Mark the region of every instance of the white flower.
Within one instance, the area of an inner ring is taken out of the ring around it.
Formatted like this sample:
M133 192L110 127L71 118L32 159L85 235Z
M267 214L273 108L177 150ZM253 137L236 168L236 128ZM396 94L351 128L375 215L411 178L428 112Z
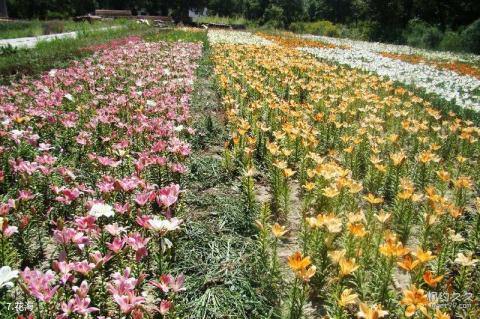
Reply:
M176 218L173 218L169 220L165 219L154 218L154 219L149 220L149 225L151 230L157 231L163 234L168 233L166 232L177 230L183 221Z
M441 51L435 51L415 48L404 45L397 45L375 42L371 42L352 40L344 38L336 38L321 36L305 35L301 37L316 40L320 40L320 41L339 46L345 46L353 48L353 49L366 50L379 53L384 52L399 54L420 55L427 58L437 59L447 61L454 61L476 63L480 62L480 56L472 54L456 53Z
M477 262L478 264L479 260L472 257L474 255L471 252L466 255L462 253L458 253L457 256L457 257L454 262L461 265L465 267L474 266Z
M17 271L12 270L9 266L4 266L0 268L0 288L7 287L11 288L12 286L13 288L13 282L12 284L11 280L17 278L19 272Z
M89 215L93 216L98 218L103 216L107 217L111 217L115 215L115 213L113 209L110 205L98 203L97 203L93 205L89 212Z
M216 44L218 43L241 44L245 44L260 45L264 46L273 44L272 42L263 38L248 32L240 31L215 30L214 30L209 30L208 33L209 42Z
M480 86L480 81L474 77L460 75L450 70L440 70L425 64L413 64L383 56L367 49L361 49L357 47L350 49L336 48L332 49L326 48L302 48L301 50L314 55L319 58L329 60L384 77L410 85L425 89L426 93L433 93L446 100L455 102L459 106L476 110L480 110L480 98L476 92Z
M73 96L70 94L65 94L64 97L68 100L73 102L74 100Z
M113 236L118 236L127 231L129 227L124 227L120 226L116 223L114 223L105 226L105 230L111 234Z
M448 238L454 242L465 242L465 240L461 234L457 234L453 229L448 229L449 236L450 237Z

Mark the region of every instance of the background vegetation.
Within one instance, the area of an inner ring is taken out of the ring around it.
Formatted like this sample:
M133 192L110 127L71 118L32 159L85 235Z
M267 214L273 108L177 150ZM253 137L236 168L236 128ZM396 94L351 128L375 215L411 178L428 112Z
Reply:
M87 22L76 22L69 20L54 20L42 21L35 19L36 20L11 22L5 23L0 23L0 39L10 39L24 37L40 36L42 35L76 31L83 32L87 32L103 28L106 28L114 26L127 25L132 21L124 20L106 20L98 21L92 24Z
M143 8L152 14L171 14L177 17L186 17L189 8L200 8L207 7L211 16L219 16L212 21L218 21L220 17L241 17L266 27L287 28L297 32L305 32L324 35L349 37L358 39L401 43L426 48L480 53L480 2L472 0L297 0L123 0L7 0L8 10L11 17L20 18L37 18L42 19L63 18L93 12L95 8L130 9L135 13Z
M72 60L83 58L92 54L96 50L90 49L97 45L103 44L116 39L124 38L130 36L144 35L153 31L147 26L140 24L128 23L128 27L123 28L99 30L87 30L80 33L79 37L75 38L58 39L48 42L40 42L34 49L20 49L9 47L4 47L0 48L0 84L7 84L26 76L37 76L46 71L53 68L63 68L68 66Z

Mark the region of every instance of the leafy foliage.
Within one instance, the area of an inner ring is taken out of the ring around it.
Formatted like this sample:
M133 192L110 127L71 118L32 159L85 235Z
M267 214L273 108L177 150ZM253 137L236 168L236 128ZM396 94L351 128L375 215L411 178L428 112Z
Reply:
M106 31L101 31L87 32L77 39L61 39L49 42L39 43L35 49L8 49L8 47L3 49L0 56L0 83L8 83L12 80L27 75L31 75L35 76L51 68L59 68L64 67L70 64L72 60L79 59L91 55L91 52L81 49L86 47L107 42L111 40L120 38L136 34L143 34L149 30L142 25L132 25L132 27L127 29L118 29Z
M446 0L433 1L421 0L309 0L185 0L168 1L164 0L90 0L86 1L74 0L63 1L55 0L43 0L39 1L27 0L8 0L8 7L10 16L20 18L63 18L87 13L99 8L122 9L130 9L134 14L145 9L151 14L171 15L178 20L187 18L189 9L200 9L207 7L211 16L240 17L256 21L269 27L281 28L288 27L294 31L309 32L310 27L316 34L352 37L358 39L404 43L425 48L438 48L459 51L479 52L478 43L478 24L473 23L480 15L480 2L471 0L456 1ZM334 23L334 27L319 26L315 24L324 24L324 20ZM302 23L314 21L312 25Z

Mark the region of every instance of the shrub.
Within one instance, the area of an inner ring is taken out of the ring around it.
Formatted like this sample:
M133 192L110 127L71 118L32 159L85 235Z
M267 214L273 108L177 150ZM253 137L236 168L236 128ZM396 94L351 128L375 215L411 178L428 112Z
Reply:
M465 43L463 38L461 34L457 32L450 31L446 31L439 45L439 49L449 51L465 51Z
M409 21L409 22L403 34L403 38L404 37L407 44L411 46L430 49L433 49L438 47L443 37L443 33L438 28L418 19L413 19Z
M376 23L368 21L360 21L360 22L343 27L341 36L357 40L367 41L372 39L372 35L374 34L374 30L376 26Z
M65 27L63 22L55 20L56 21L49 21L45 22L42 26L43 32L43 34L47 35L50 34L62 33L64 31L64 27Z
M289 30L296 33L304 33L305 31L305 23L303 22L294 22L289 25Z
M0 56L5 56L12 55L18 52L18 50L17 48L12 46L11 44L8 44L5 46L0 47Z
M464 43L465 47L471 52L478 54L480 54L480 19L478 19L471 24L462 32L462 36Z
M340 36L340 29L335 25L331 22L326 20L320 20L307 25L305 30L309 33L334 37L336 37Z
M295 22L289 25L289 29L294 32L306 33L311 34L328 36L333 37L338 37L342 34L340 27L327 20L319 20L321 21L309 22Z
M276 5L271 4L265 11L264 15L265 27L282 28L284 27L283 20L284 12L282 8Z

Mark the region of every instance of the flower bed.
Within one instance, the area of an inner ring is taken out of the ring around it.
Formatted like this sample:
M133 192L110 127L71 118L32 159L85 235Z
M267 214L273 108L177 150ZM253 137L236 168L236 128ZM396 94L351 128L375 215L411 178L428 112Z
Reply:
M477 249L480 237L480 200L479 191L480 129L452 114L443 117L431 103L381 77L334 64L322 62L305 53L278 46L258 46L221 44L213 46L215 67L227 112L230 140L225 147L225 164L230 170L239 172L247 202L262 200L257 226L259 230L258 245L271 284L288 292L279 297L283 318L303 318L307 301L314 300L321 314L333 318L387 318L420 317L447 318L475 316L478 311L479 271L480 256ZM365 59L368 66L372 57L335 49L324 49L334 60L337 53L348 62ZM455 303L447 295L459 296Z
M100 44L86 47L81 49L81 50L89 52L94 52L102 50L113 49L129 44L141 42L142 40L140 37L136 36L129 36L127 37L113 40L103 44Z
M380 55L390 58L399 60L410 63L417 64L424 64L431 65L439 69L450 70L455 72L461 75L465 75L474 77L480 80L480 68L474 66L466 63L458 62L442 62L433 60L429 60L417 55L396 54L384 52Z
M194 74L202 49L201 44L185 43L147 43L134 41L102 51L66 69L49 71L38 80L25 80L0 89L0 267L0 294L2 302L27 305L36 318L82 318L90 316L101 318L140 318L158 313L174 315L174 299L183 289L183 274L171 274L175 245L175 234L183 223L178 217L181 175L187 170L184 162L191 150L184 138L194 132L189 126L189 101L193 86ZM4 316L16 313L10 309Z
M270 34L264 33L258 33L259 36L275 43L282 46L294 49L299 48L305 47L324 48L337 48L338 46L336 45L319 41L305 39L294 34L286 33L281 34L283 35L278 36ZM348 47L341 46L346 50Z
M396 54L417 55L430 59L446 61L455 61L469 63L476 63L480 62L480 56L472 54L463 54L441 51L435 51L416 48L404 45L396 45L377 42L372 42L352 40L344 38L336 38L321 36L305 35L304 37L309 39L318 40L326 43L330 43L339 46L343 45L348 46L354 49L370 51L380 53L384 52Z
M374 73L382 76L386 76L393 80L408 84L411 84L424 89L429 93L434 93L448 101L452 100L459 106L477 111L480 111L480 96L477 94L480 87L480 80L469 76L462 76L454 72L447 70L440 70L434 67L422 64L413 64L394 59L388 58L370 51L353 48L351 50L341 49L302 48L303 51L313 54L317 57Z
M240 44L261 45L265 46L266 45L272 45L272 42L248 32L238 31L217 30L213 29L208 31L208 38L210 43L221 43Z

